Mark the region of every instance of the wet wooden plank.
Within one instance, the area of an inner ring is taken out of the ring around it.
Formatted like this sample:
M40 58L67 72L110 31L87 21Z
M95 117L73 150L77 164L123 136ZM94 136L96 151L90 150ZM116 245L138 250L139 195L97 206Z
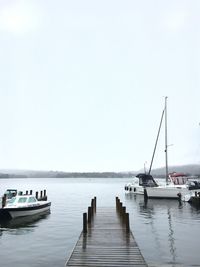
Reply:
M115 266L126 267L130 266L135 267L147 267L147 264L144 259L139 248L131 231L127 233L126 228L121 219L119 215L114 208L99 208L94 216L92 221L88 228L88 233L81 233L80 237L75 246L69 259L66 263L66 266L81 267L79 266L100 267L113 267Z

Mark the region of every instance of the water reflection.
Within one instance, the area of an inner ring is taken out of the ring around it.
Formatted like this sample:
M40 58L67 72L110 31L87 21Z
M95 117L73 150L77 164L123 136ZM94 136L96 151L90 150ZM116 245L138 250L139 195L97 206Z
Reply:
M177 257L176 253L176 249L175 242L174 233L173 229L172 220L170 208L168 208L167 211L168 216L169 232L168 237L170 250L172 257L173 262L175 262Z
M158 252L159 251L162 257L165 256L167 251L168 251L171 256L171 260L166 263L172 266L176 266L178 257L177 254L176 240L174 235L174 224L175 224L173 215L179 211L183 208L183 204L176 200L172 200L158 199L160 200L152 199L145 199L141 196L135 195L126 195L126 200L130 200L136 202L137 206L139 209L139 213L144 219L144 223L149 225L151 230L152 237L154 241L154 246ZM161 236L166 236L166 240L164 245L163 242ZM159 218L160 226L158 223L158 217Z
M7 220L0 220L0 236L2 235L5 230L11 234L18 235L23 234L27 234L34 231L34 228L38 226L37 224L39 221L48 219L49 215L50 215L50 211L46 211L46 212L39 214L34 215L25 217L21 217L13 219Z

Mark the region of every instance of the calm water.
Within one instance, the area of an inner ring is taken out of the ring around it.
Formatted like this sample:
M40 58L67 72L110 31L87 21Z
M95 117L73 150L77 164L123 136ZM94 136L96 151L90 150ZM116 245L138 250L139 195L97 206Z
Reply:
M200 255L199 251L200 243L200 211L186 203L180 204L174 200L150 200L145 204L142 196L135 196L125 195L124 190L124 184L131 179L88 179L84 178L78 179L65 179L0 179L0 195L2 195L7 188L15 188L19 190L31 190L38 191L47 189L48 199L52 201L51 214L45 215L30 221L13 221L0 227L0 266L5 267L21 267L25 266L34 267L63 267L73 248L79 236L82 229L82 213L86 211L91 202L91 198L97 196L97 206L115 206L115 196L119 196L130 215L130 225L140 249L148 264L152 266L200 266Z

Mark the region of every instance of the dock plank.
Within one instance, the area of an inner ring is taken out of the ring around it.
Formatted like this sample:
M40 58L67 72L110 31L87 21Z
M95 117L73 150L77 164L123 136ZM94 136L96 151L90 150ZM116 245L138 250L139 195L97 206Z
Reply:
M84 233L82 232L73 250L71 255L66 263L66 266L77 267L85 266L92 267L126 267L130 266L135 267L146 267L148 266L139 248L131 231L127 232L126 228L121 219L115 208L106 207L104 208L98 208L98 210L95 214L91 223L88 227L88 232Z

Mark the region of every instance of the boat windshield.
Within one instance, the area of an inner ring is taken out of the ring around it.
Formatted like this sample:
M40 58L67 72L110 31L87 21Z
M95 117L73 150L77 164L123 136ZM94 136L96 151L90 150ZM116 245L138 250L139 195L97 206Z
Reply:
M34 197L29 197L28 202L29 203L37 202L37 199Z
M16 197L11 198L8 202L9 203L14 203L16 201Z
M8 199L13 197L17 195L17 190L13 189L7 189L5 193L6 194Z
M17 202L19 203L23 203L27 202L27 197L20 197Z
M37 202L37 199L33 196L28 196L30 197L24 196L20 197L14 197L8 201L9 204L18 203L33 203Z

